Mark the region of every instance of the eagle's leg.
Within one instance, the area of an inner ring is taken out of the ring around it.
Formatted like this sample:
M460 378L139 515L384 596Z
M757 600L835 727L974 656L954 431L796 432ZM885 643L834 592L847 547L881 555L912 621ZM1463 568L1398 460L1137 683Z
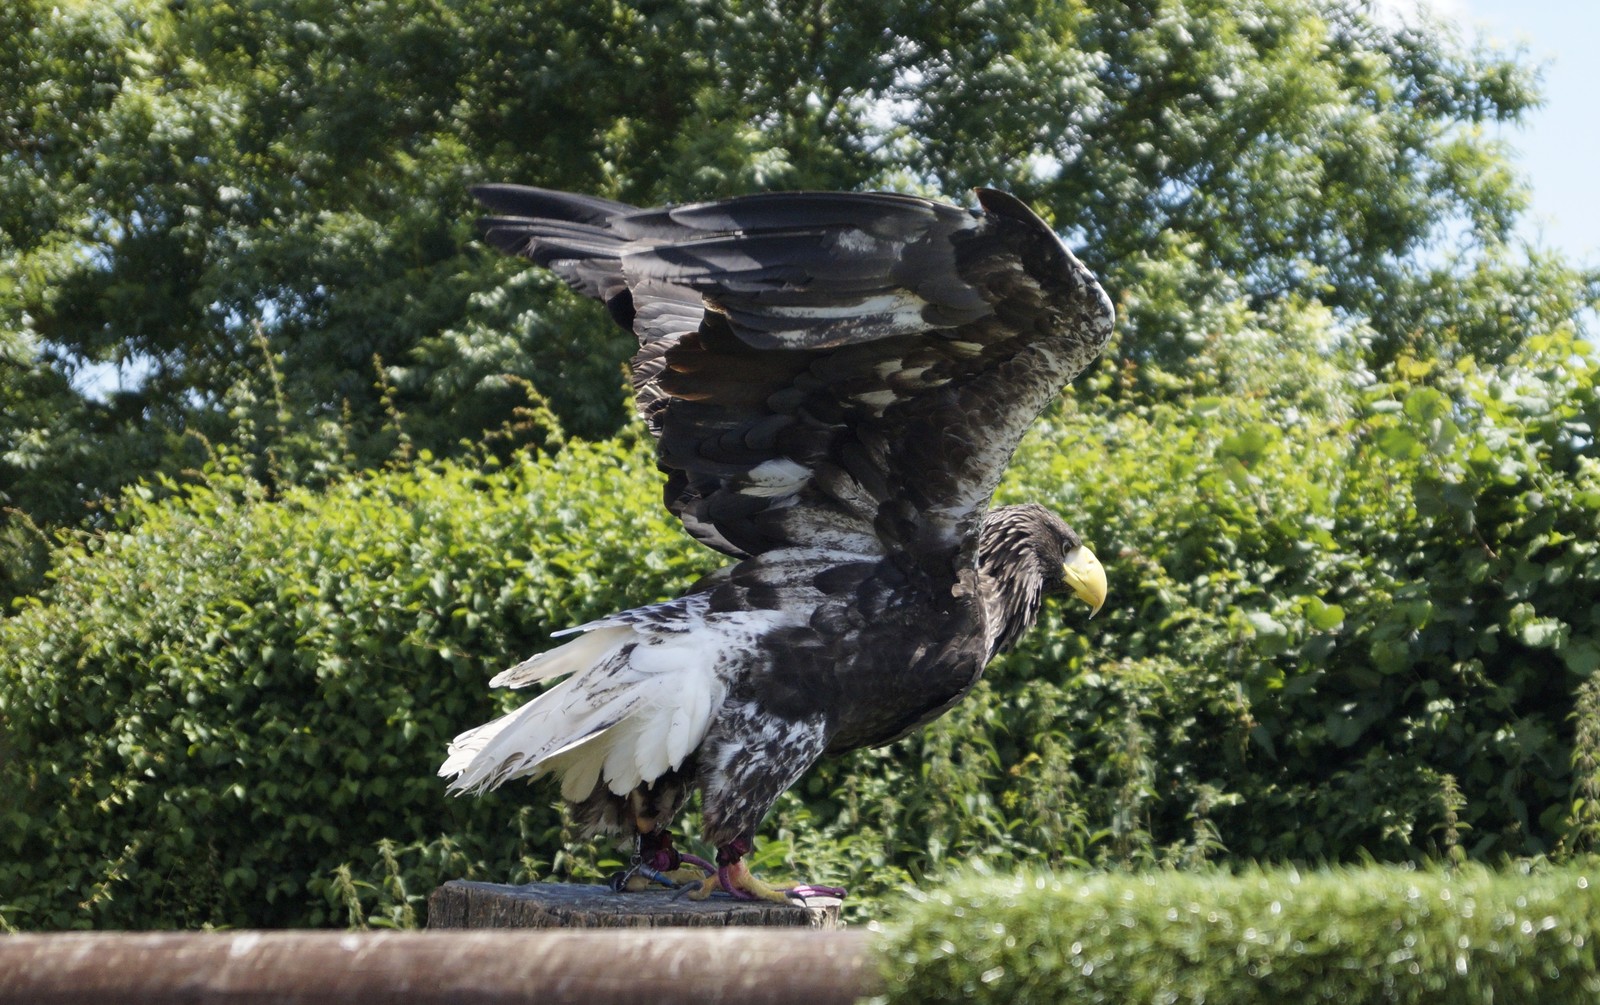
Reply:
M636 851L632 865L627 871L612 877L611 886L620 892L637 892L649 888L653 881L676 886L690 885L701 882L707 875L714 876L717 869L708 862L693 855L681 852L674 847L672 830L641 817L635 824L638 829Z
M753 849L753 841L744 837L719 847L717 855L718 868L715 873L706 877L697 888L690 890L688 896L694 900L704 900L720 889L737 899L752 900L756 899L787 903L793 898L803 898L809 896L826 896L843 897L847 891L841 888L801 884L787 887L774 887L756 878L742 859Z

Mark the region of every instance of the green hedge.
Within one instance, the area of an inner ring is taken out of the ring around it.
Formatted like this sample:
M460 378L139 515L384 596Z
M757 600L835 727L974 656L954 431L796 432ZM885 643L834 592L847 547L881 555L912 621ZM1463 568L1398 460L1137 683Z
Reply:
M350 885L381 879L426 894L432 882L493 863L496 876L547 875L564 840L544 798L523 809L527 789L483 800L447 798L435 772L449 736L497 713L485 676L495 667L548 644L548 633L624 606L667 597L692 577L689 547L656 504L647 455L627 442L610 442L483 472L450 464L376 473L315 493L299 490L268 500L256 483L223 469L159 505L132 501L128 530L65 550L47 603L32 604L0 626L0 908L15 926L143 926L344 924ZM355 870L342 890L334 880L348 862Z
M1589 849L1600 835L1600 604L1600 468L1592 430L1600 427L1595 362L1582 342L1539 340L1505 367L1437 369L1411 360L1355 385L1337 359L1286 353L1281 334L1240 335L1218 348L1215 383L1176 403L1134 404L1120 398L1115 367L1096 372L1085 404L1066 403L1027 439L1001 495L1050 502L1084 531L1108 565L1112 601L1094 622L1077 605L1061 604L947 716L896 745L824 762L779 800L762 836L757 868L849 886L858 917L890 910L885 893L974 861L996 868L1248 860L1350 861L1560 855ZM593 876L616 857L610 848L573 842L546 786L513 786L478 800L448 798L434 772L450 737L523 697L489 694L485 682L502 667L550 644L549 632L674 593L717 562L664 514L649 446L631 436L497 465L420 462L275 494L221 462L174 496L125 502L122 530L60 547L48 592L0 621L0 923L26 928L413 923L419 898L441 879Z
M1454 1005L1589 1003L1600 997L1600 876L1591 865L1527 873L1468 868L1455 872L1378 867L1313 871L1247 869L1237 875L1156 870L1138 874L1074 875L1035 873L1009 878L970 878L924 897L888 937L885 952L889 1002L1222 1003L1237 1005L1319 1002Z

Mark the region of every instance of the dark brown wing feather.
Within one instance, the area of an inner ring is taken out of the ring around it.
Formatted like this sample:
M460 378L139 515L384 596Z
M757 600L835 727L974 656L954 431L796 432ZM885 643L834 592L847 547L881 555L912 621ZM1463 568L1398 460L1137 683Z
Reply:
M496 185L479 197L501 215L483 221L489 242L549 267L582 292L602 300L640 339L632 370L640 409L657 439L668 507L699 540L737 557L795 545L866 555L900 552L934 563L972 545L983 511L1023 432L1066 383L1094 358L1111 331L1112 307L1097 283L1028 207L1001 192L980 191L981 214L909 196L878 193L772 193L685 207L640 211L604 200Z

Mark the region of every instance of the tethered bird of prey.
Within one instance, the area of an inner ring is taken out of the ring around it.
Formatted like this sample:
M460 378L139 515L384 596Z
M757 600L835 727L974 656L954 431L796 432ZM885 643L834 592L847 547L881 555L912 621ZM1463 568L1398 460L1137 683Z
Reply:
M735 896L774 899L819 888L776 889L753 877L743 860L773 802L822 755L889 743L948 710L1036 619L1045 595L1067 588L1098 610L1107 590L1102 566L1069 525L1037 504L988 509L992 495L1024 431L1101 349L1112 330L1113 308L1100 285L1038 216L1010 194L980 189L981 212L891 193L774 193L647 211L599 198L511 185L485 185L472 192L494 215L479 221L488 243L551 270L638 336L631 369L638 410L656 440L666 507L696 540L735 559L678 597L566 630L576 638L498 674L490 685L519 688L569 675L521 708L457 737L440 772L456 791L485 791L516 777L554 776L584 827L635 836L646 875L680 865L668 824L697 787L702 791L704 834L717 859L691 896L707 897L719 886Z

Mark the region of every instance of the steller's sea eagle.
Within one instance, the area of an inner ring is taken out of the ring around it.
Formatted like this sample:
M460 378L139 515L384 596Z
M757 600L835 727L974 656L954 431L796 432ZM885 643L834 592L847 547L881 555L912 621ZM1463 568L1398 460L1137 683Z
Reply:
M704 833L717 858L693 893L783 899L786 892L759 882L742 862L768 809L820 756L889 743L950 709L1037 618L1045 594L1067 588L1098 610L1107 590L1102 566L1070 526L1039 505L988 507L1023 432L1107 342L1115 312L1104 290L1043 221L1012 195L980 189L981 212L890 193L771 193L644 211L606 199L512 185L483 185L472 192L494 214L479 221L488 244L530 259L596 300L640 343L630 365L638 410L656 440L666 507L695 539L735 559L678 597L568 629L576 638L502 672L489 683L517 688L569 676L514 712L457 736L440 771L457 791L485 791L514 778L553 774L584 827L635 836L646 872L679 866L668 824L697 787L702 793Z

